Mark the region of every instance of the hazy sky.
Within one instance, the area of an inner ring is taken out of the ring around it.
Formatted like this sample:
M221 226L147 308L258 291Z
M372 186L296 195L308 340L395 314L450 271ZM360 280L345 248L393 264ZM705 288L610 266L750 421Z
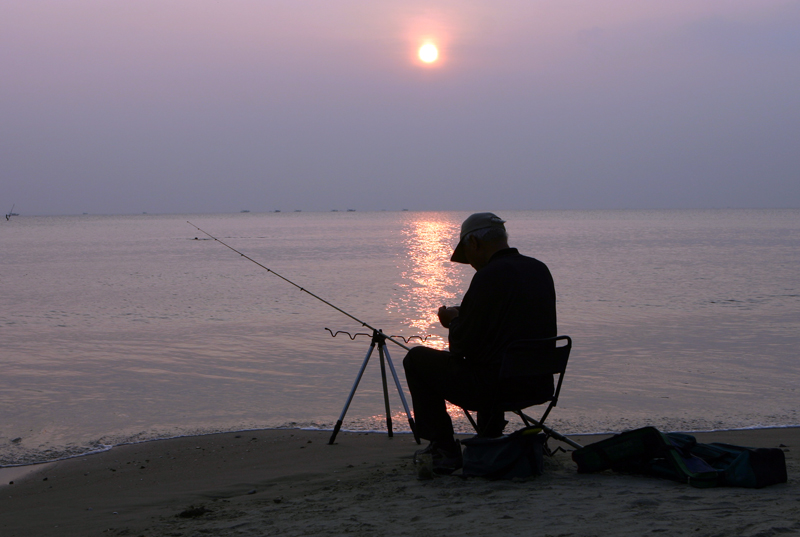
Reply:
M32 214L229 212L248 210L488 210L569 208L800 207L800 1L774 0L503 0L499 1L199 0L1 0L0 5L0 210ZM425 41L439 46L439 61L425 66L416 53Z

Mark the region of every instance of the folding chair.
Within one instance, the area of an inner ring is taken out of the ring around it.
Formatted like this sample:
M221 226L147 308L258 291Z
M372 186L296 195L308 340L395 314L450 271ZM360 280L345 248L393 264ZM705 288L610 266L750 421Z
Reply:
M517 414L527 426L535 426L540 428L549 436L578 449L582 446L543 424L554 406L556 406L562 385L573 340L568 336L559 336L549 338L539 339L519 340L510 344L504 351L499 377L500 383L500 401L490 410L500 410ZM533 384L525 381L545 375L559 375L552 396L538 392L532 387L527 389L523 387ZM540 419L536 420L525 414L522 410L535 405L540 405L549 403ZM480 433L477 424L468 410L463 410L476 431ZM561 341L566 343L558 347Z

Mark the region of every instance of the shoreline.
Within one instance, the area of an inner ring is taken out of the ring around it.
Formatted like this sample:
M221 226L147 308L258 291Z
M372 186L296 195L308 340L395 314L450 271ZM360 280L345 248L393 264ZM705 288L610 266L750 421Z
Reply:
M531 528L544 524L573 535L640 535L654 531L668 531L675 535L756 535L760 532L800 531L800 485L796 477L800 468L800 427L694 432L700 442L722 442L753 447L780 447L786 454L789 483L756 490L727 488L700 489L660 479L603 472L599 474L578 474L568 452L545 459L545 475L524 481L490 481L450 476L418 481L412 458L417 446L411 435L341 431L334 445L328 445L330 430L276 429L184 437L115 446L111 450L36 466L4 468L29 471L1 488L0 523L5 536L174 535L314 535L353 532L365 535L439 533L443 535L485 535L488 520L494 532L529 536ZM599 441L605 435L571 435L583 445Z
M3 474L13 475L9 470L31 468L78 458L88 457L116 449L123 446L139 445L157 442L165 442L185 438L197 438L225 434L243 434L267 431L302 431L326 433L332 433L333 428L327 429L299 427L276 427L274 428L252 429L243 429L220 432L219 431L197 434L172 436L168 437L147 439L134 442L125 442L105 446L101 449L93 450L56 459L31 463L0 465L0 487L7 484ZM759 426L747 426L749 427L713 429L662 431L666 432L679 432L693 435L715 433L740 432L765 430L800 429L800 425L777 425ZM568 437L577 437L590 438L600 436L611 436L624 431L614 432L601 432L564 434ZM386 435L386 430L355 430L341 429L340 433ZM412 435L411 431L393 431L393 435ZM468 438L470 434L456 432L457 437ZM506 433L512 432L510 426Z

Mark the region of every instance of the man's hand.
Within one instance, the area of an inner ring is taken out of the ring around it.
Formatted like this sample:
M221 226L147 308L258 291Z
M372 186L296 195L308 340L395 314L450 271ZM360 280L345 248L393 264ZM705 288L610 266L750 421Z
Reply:
M451 321L459 315L459 307L451 307L441 306L438 311L438 316L441 323L445 328L449 328Z

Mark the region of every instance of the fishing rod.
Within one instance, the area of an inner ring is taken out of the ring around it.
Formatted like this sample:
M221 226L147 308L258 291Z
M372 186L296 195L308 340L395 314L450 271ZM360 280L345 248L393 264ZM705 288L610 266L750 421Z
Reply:
M405 350L409 350L411 348L396 340L391 336L383 335L381 330L377 329L324 299L313 293L243 253L227 244L221 240L210 234L189 221L186 222L202 233L241 256L278 277L297 288L338 311L362 325L376 333L382 334L383 338L391 341Z

